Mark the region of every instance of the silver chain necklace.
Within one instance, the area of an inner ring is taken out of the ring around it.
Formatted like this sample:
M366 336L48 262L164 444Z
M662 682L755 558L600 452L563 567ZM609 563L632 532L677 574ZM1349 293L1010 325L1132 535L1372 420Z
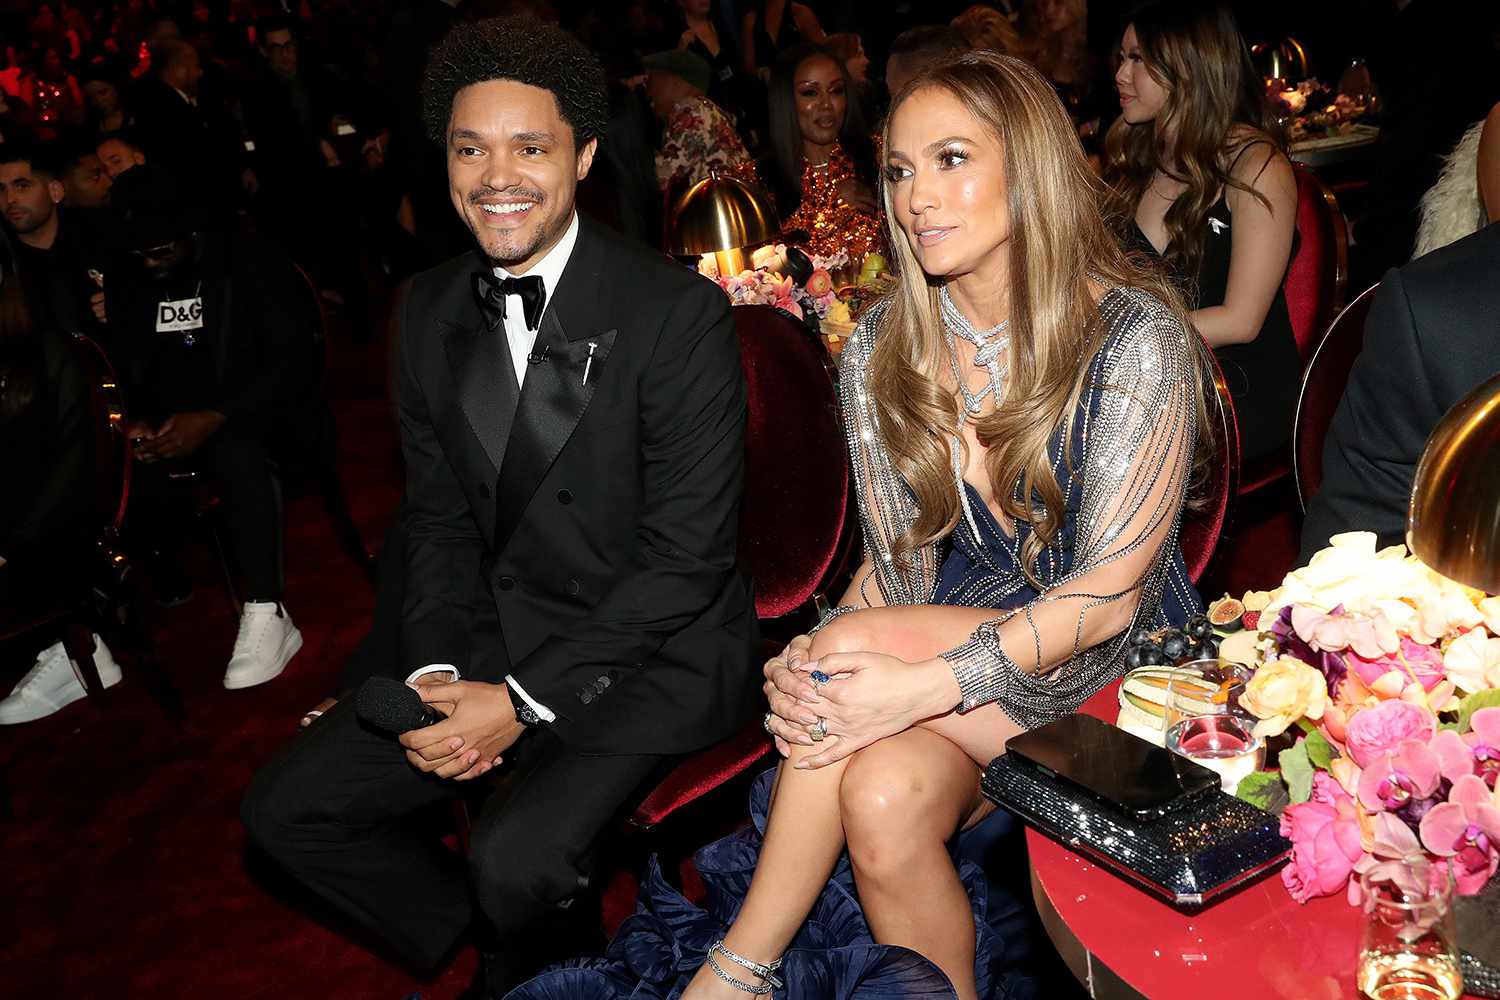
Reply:
M979 415L986 397L992 398L996 409L1004 402L1005 380L1009 370L1008 357L1009 337L1005 332L1009 324L1007 319L988 331L978 331L953 303L945 285L940 291L940 305L944 335L951 367L963 404L950 449L952 469L962 510L976 543L982 551L988 548L975 520L964 481L962 430L968 420ZM958 357L955 337L961 337L976 348L973 364L988 371L988 384L977 393L970 391ZM1001 355L1006 355L1006 362L1001 362Z

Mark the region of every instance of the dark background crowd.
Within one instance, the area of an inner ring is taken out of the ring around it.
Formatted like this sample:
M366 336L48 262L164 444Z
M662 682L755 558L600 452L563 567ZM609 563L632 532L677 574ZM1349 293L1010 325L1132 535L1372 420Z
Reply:
M288 491L305 484L324 497L346 537L356 534L339 488L338 372L327 331L378 358L390 302L404 279L473 245L450 203L443 150L428 139L419 94L428 51L458 21L524 11L561 23L600 56L611 84L611 121L578 201L583 212L663 251L663 215L672 198L714 166L761 183L785 220L799 218L804 157L837 146L851 159L841 198L874 217L878 169L872 139L893 93L925 63L971 49L993 49L1031 61L1055 85L1096 165L1120 108L1115 87L1121 37L1132 4L1118 0L485 0L0 0L0 468L0 610L27 608L96 583L99 445L86 430L100 374L74 351L74 334L97 346L123 393L118 415L133 449L130 511L115 540L164 607L186 601L194 586L184 570L185 516L203 509L207 483L240 621L223 686L248 688L277 677L304 642L283 598L302 556L286 518ZM1331 84L1360 60L1380 87L1380 141L1360 164L1329 173L1351 227L1350 289L1363 289L1412 256L1420 202L1456 141L1500 99L1500 17L1487 0L1331 0L1310 4L1232 3L1246 40L1272 43L1294 35L1310 55L1309 72ZM70 665L78 650L45 636L33 646L0 646L6 684L35 664L0 707L0 724L37 720L84 696ZM834 66L825 85L843 95L832 126L800 118L793 76L815 49ZM105 688L121 679L108 650L96 638L95 667ZM316 603L307 586L292 597Z

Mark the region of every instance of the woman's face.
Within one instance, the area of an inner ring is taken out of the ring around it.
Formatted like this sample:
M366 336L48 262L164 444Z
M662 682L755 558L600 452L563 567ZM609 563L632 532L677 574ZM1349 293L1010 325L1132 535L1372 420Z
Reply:
M118 91L112 83L104 80L90 80L82 86L85 97L90 107L98 114L102 115L114 113L119 108L119 96Z
M1004 157L1000 141L947 90L930 86L919 89L895 108L889 129L890 144L885 164L894 220L905 233L924 272L933 277L957 277L979 270L1007 251L1011 231Z
M861 43L854 55L846 63L846 69L851 79L862 82L866 80L869 63L869 59Z
M842 129L847 109L847 98L843 76L837 63L830 57L820 55L805 60L795 69L793 86L800 133L804 141L820 145L829 145L836 141Z
M1139 124L1155 120L1167 103L1167 90L1148 73L1134 25L1126 28L1121 44L1120 63L1115 76L1123 117L1128 124Z

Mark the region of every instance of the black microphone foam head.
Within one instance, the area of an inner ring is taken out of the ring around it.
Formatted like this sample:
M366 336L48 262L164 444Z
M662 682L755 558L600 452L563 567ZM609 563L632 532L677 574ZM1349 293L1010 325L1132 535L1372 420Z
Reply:
M366 723L385 732L399 734L427 726L425 706L416 692L401 681L383 677L370 677L363 683L356 694L355 709L357 716Z

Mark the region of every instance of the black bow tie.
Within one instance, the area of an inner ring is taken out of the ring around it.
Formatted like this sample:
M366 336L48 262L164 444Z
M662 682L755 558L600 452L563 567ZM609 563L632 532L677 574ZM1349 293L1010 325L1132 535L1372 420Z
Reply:
M489 329L493 330L500 325L506 314L506 296L517 295L522 299L524 319L528 329L534 330L538 327L545 307L546 293L544 282L540 276L507 277L502 279L487 271L475 273L475 293Z

